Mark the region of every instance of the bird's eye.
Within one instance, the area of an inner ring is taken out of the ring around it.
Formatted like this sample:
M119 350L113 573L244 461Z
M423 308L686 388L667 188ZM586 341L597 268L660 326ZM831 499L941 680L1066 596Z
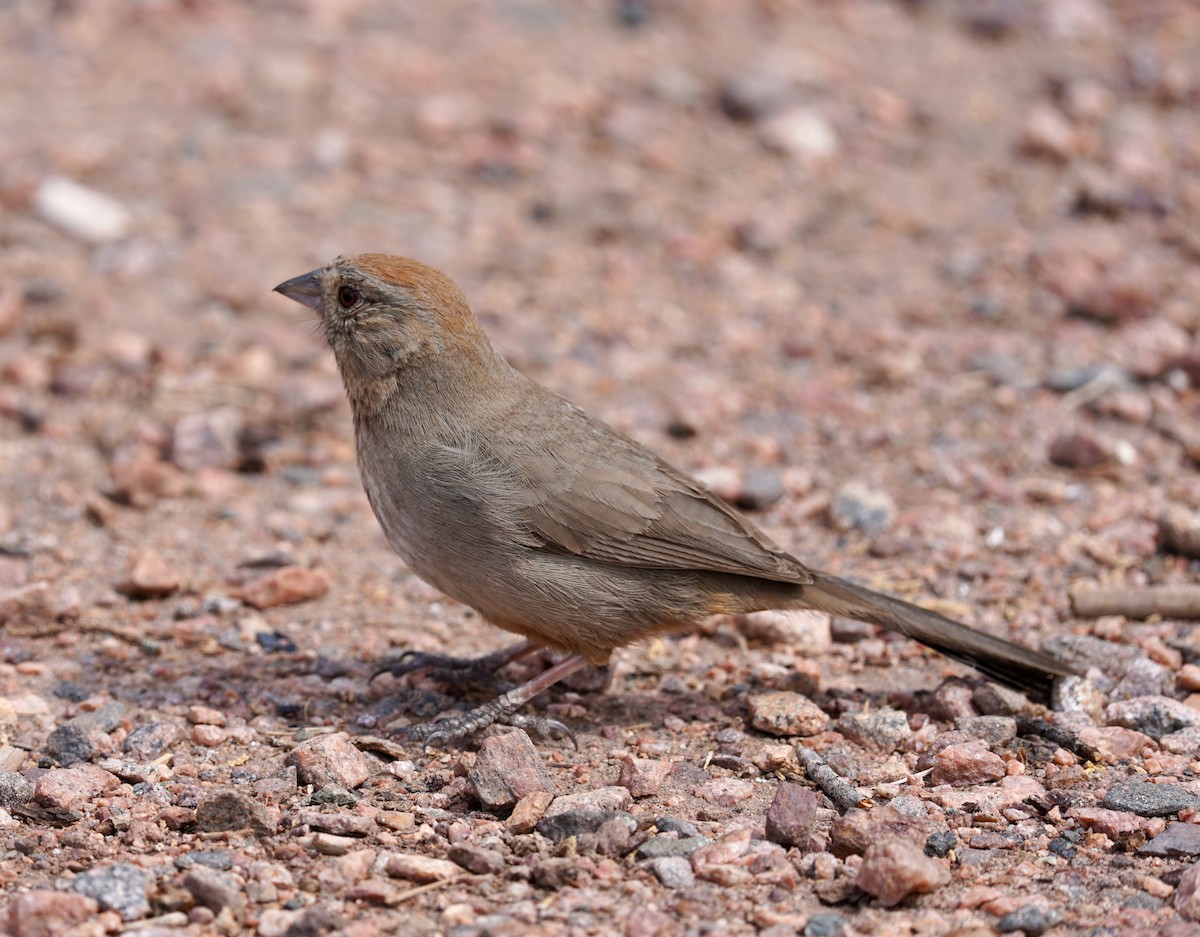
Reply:
M360 295L359 291L349 286L341 286L338 291L337 298L339 304L343 309L348 309L356 304L360 300Z

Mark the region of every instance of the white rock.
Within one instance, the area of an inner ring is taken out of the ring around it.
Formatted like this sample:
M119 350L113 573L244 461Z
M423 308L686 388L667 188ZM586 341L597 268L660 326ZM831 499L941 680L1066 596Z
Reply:
M836 132L829 120L816 108L801 106L774 114L759 122L759 132L762 140L768 147L781 151L807 166L816 168L829 164L837 155L839 144Z
M99 244L118 240L127 233L131 220L131 214L123 204L111 197L66 178L58 176L49 176L42 181L34 195L33 206L41 218L72 236L90 243Z

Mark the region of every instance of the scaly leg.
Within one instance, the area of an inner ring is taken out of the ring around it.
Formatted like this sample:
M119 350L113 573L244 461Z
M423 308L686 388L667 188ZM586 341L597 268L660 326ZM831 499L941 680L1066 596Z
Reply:
M579 654L572 654L531 680L470 711L443 720L400 728L400 733L428 744L435 741L445 744L463 738L497 722L505 722L536 730L539 734L548 735L552 732L561 732L578 747L573 734L567 726L556 720L520 715L517 711L551 685L587 666L589 662Z

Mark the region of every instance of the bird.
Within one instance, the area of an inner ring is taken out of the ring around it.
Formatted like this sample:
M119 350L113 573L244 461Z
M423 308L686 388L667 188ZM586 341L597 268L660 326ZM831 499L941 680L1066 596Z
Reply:
M812 609L869 623L911 638L1043 703L1071 668L1050 655L977 630L930 610L811 568L769 538L739 511L656 453L513 368L491 343L460 289L445 274L416 260L377 252L345 257L279 284L274 291L313 310L337 365L351 407L358 467L367 498L387 541L413 572L448 596L474 609L488 622L524 639L484 658L419 657L484 674L544 647L566 655L536 676L473 709L444 719L408 727L406 734L431 742L460 740L497 721L519 721L523 707L547 687L590 665L606 666L613 650L664 632L693 628L711 616L774 609ZM415 664L412 658L384 669L402 672Z

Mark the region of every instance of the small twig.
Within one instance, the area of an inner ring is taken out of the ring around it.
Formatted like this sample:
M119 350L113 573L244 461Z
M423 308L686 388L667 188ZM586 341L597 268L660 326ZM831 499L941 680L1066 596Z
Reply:
M468 879L472 879L476 876L465 874L429 883L408 890L391 897L386 903L389 907L394 907L422 894L444 886L458 883Z
M1144 587L1140 588L1095 588L1080 586L1071 589L1070 596L1074 613L1080 618L1091 618L1112 615L1122 615L1129 618L1142 620L1158 615L1167 618L1200 619L1200 585L1181 584Z
M92 633L112 637L134 646L149 656L159 656L162 650L160 642L132 629L126 629L116 625L93 621L92 620L41 622L34 625L5 625L6 633L14 637L45 638L53 637L63 633Z
M1041 717L1024 714L1016 717L1018 735L1039 737L1073 753L1086 761L1098 764L1103 760L1103 756L1098 750L1084 742L1073 732L1050 723Z
M807 776L834 804L837 809L843 814L856 807L867 809L873 806L871 799L861 793L847 781L836 773L818 753L798 743L795 747L797 756Z

